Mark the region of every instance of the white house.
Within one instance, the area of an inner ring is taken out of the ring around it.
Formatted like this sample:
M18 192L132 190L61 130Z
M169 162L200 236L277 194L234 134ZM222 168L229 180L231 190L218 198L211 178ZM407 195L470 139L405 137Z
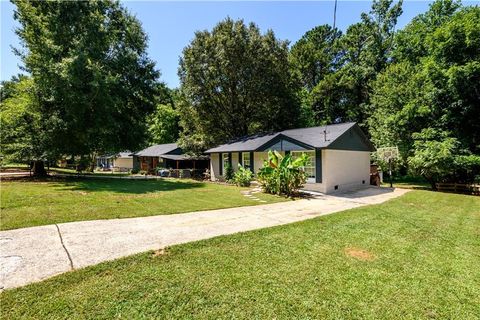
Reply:
M96 158L96 164L98 168L111 169L116 169L120 171L127 171L133 169L133 157L130 151L124 151L126 152L121 152L117 154L100 156Z
M328 193L338 190L345 190L355 187L369 184L370 166L370 153L375 149L361 129L356 123L344 123L324 126L287 130L280 132L243 137L222 145L210 149L206 151L210 156L211 180L222 180L225 168L229 163L235 170L240 164L256 173L262 166L267 157L269 150L275 150L283 154L300 155L304 153L310 156L311 161L304 169L309 177L304 189Z

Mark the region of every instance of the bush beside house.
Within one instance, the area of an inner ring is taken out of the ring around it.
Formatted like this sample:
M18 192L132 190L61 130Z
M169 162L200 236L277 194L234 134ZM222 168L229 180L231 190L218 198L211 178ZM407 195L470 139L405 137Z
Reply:
M299 190L305 183L307 179L306 173L301 169L308 163L309 157L305 154L302 155L294 160L291 154L283 156L278 151L269 151L268 156L268 160L264 162L264 166L260 170L258 174L258 180L265 192L273 194L291 196L297 194Z

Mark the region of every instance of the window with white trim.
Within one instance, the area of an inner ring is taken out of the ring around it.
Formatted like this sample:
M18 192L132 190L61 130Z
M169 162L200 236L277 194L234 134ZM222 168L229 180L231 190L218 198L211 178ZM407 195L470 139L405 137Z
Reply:
M315 151L291 151L292 158L294 159L299 158L302 154L306 154L309 158L309 159L306 165L302 168L307 175L307 181L310 182L315 182L316 173L315 162Z
M245 152L243 153L242 154L242 166L247 169L250 169L251 167L251 163L250 154L249 152Z
M229 154L227 153L223 153L222 156L222 162L223 174L225 175L226 168L228 167L229 163Z

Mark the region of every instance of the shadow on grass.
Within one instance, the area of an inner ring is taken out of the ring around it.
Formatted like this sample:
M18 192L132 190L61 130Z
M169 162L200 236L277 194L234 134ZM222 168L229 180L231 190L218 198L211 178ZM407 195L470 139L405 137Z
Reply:
M400 185L400 184L396 186L400 188L401 188L417 190L422 190L433 191L431 187L427 186L409 185Z
M432 191L432 189L430 185L426 184L420 184L400 183L395 183L394 181L393 186L395 188L400 188L416 190L425 190ZM390 184L388 183L384 183L380 186L382 187L386 187L389 188Z
M204 187L204 183L191 181L165 180L167 179L151 180L140 180L97 178L93 179L89 178L84 179L80 178L75 179L67 179L64 181L65 189L90 192L110 192L121 193L140 194L165 191L172 191L186 189L191 189Z
M155 192L191 189L196 189L205 187L205 183L187 180L183 181L166 179L151 180L129 179L96 178L68 177L47 177L43 178L27 177L13 177L8 179L2 178L2 181L31 182L46 183L44 182L54 183L53 187L58 190L63 190L91 192L110 192L130 194L142 194Z

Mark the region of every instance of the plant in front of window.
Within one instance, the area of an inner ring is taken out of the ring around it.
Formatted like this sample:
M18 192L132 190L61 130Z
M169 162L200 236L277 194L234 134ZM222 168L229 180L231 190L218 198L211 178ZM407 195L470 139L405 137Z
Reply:
M224 175L225 181L230 183L234 177L234 171L232 166L228 163L226 163L225 166L225 171Z
M234 173L233 181L237 186L246 187L250 186L252 178L253 178L253 174L250 169L246 168L239 164L238 167L238 171Z
M303 169L308 163L310 159L308 155L304 154L294 160L290 154L283 156L278 151L269 151L268 156L268 160L265 161L263 166L259 171L258 176L258 180L262 186L263 190L268 193L280 195L293 196L297 194L299 189L304 185L307 179L307 176Z

